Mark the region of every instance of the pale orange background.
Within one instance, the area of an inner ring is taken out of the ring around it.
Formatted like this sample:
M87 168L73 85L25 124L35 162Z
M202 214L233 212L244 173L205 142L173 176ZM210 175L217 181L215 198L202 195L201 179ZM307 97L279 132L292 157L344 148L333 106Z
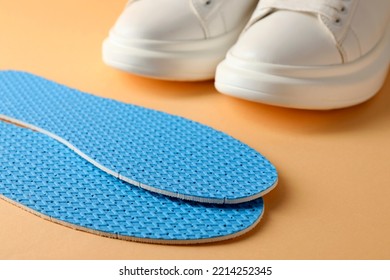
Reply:
M115 70L103 64L101 58L101 44L125 4L126 0L57 0L0 0L0 69L14 69L28 71L93 94L164 111L189 118L223 131L241 140L262 153L276 165L280 175L280 182L276 189L265 197L266 212L262 221L252 232L234 240L205 245L185 246L154 245L110 239L74 230L42 219L1 200L0 205L0 259L390 259L390 75L382 91L370 102L348 109L320 112L285 109L247 102L219 94L213 87L213 82L187 83L167 82L138 77Z

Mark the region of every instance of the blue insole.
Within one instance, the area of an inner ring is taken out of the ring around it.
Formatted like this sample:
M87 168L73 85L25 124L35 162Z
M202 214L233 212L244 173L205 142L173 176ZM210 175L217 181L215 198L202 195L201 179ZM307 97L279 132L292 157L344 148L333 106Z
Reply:
M97 168L77 155L62 144L43 134L0 121L0 197L42 217L71 227L109 237L156 243L200 243L228 239L247 232L258 223L263 213L263 202L262 198L239 204L229 205L206 204L181 200L150 192L121 181Z
M277 173L275 167L261 154L243 143L221 132L201 124L173 115L87 94L28 73L13 71L1 71L0 76L0 118L24 125L44 133L58 140L101 169L125 181L150 191L184 199L202 202L233 204L252 200L260 197L277 185Z

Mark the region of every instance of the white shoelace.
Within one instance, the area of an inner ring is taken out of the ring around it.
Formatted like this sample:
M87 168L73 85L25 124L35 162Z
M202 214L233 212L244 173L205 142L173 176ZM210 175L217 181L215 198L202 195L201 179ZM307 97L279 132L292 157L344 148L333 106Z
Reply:
M260 0L260 8L268 8L289 10L305 12L315 13L323 16L334 22L340 22L340 13L345 12L345 2L350 0Z

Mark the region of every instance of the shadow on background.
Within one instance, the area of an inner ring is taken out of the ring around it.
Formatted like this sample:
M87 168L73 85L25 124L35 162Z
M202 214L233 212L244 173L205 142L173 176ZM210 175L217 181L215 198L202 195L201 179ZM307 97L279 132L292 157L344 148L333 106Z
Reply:
M265 105L248 101L242 100L227 96L225 100L227 106L229 106L231 111L243 116L250 122L257 122L262 126L266 125L278 129L282 129L288 131L297 131L303 133L321 133L323 132L330 133L349 130L361 129L370 126L374 126L390 118L390 73L384 85L375 97L364 103L349 108L323 111L318 111L291 109Z
M288 189L284 187L284 180L283 176L279 176L279 182L276 188L269 193L265 195L264 199L265 209L264 214L259 223L255 227L255 228L244 234L235 238L230 239L223 241L207 243L202 244L178 245L176 246L195 247L200 247L221 246L242 241L253 238L256 238L267 225L269 223L272 221L272 213L287 200L288 194Z
M117 71L118 77L121 81L121 83L127 84L128 88L137 89L138 87L143 94L147 92L148 96L151 97L155 96L159 98L163 97L174 98L179 98L198 97L203 95L207 95L215 92L214 85L214 81L185 82L175 81L167 81L143 77L129 74L123 72Z

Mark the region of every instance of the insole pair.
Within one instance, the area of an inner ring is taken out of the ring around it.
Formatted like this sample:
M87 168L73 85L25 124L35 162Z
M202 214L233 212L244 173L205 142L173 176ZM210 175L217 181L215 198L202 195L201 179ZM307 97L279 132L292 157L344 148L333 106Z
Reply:
M260 219L263 212L263 201L261 197L277 184L277 174L273 165L260 154L241 142L219 131L183 118L87 94L27 73L14 71L2 71L0 75L0 118L43 133L0 122L0 194L6 199L39 215L69 226L111 237L161 243L195 243L227 239L241 234L253 228Z

